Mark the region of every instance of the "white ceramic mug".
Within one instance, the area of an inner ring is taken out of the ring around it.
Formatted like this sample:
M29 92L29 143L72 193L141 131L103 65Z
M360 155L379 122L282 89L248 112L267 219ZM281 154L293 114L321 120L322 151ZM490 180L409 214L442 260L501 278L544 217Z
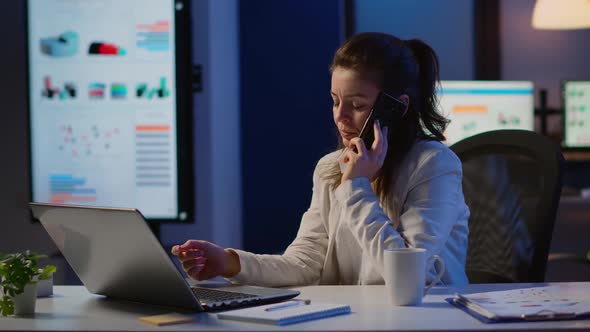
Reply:
M427 261L426 250L421 248L397 248L384 250L384 277L391 305L401 306L416 305L421 305L423 297L435 284L439 282L445 271L445 264L441 257L437 255L433 255ZM438 274L429 284L425 286L426 273L436 263Z

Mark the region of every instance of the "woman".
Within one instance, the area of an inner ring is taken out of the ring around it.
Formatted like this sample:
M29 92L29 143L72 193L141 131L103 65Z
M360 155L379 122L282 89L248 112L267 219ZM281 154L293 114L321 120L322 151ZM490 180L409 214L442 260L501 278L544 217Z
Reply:
M318 284L383 284L383 251L389 248L418 247L426 249L429 256L437 254L443 258L446 268L442 283L460 285L468 282L464 271L467 245L469 211L464 201L462 190L462 170L460 161L442 142L447 120L436 112L435 88L438 81L438 60L433 50L420 40L404 41L384 33L363 33L354 36L338 49L332 63L331 95L334 101L333 110L334 121L340 134L340 149L324 157L319 161L313 176L313 193L310 207L303 215L297 237L282 255L259 255L235 249L224 249L207 241L191 240L172 249L182 262L184 270L194 279L202 280L221 275L235 282L271 286L288 286ZM380 91L396 97L406 105L402 121L391 130L375 122L373 144L367 147L358 136ZM434 266L427 274L427 282L434 278L436 272Z

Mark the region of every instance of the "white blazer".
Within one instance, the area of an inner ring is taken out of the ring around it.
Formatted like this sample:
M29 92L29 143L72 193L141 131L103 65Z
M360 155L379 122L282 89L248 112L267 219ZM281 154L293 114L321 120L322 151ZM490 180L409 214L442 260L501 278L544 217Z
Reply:
M311 205L303 215L297 236L282 255L261 255L235 249L240 258L241 270L231 281L246 284L270 286L290 286L320 284L383 284L383 253L386 248L407 247L425 248L429 257L436 254L441 256L447 268L442 278L442 284L462 285L469 283L464 270L467 247L469 210L465 203L462 190L462 168L460 160L448 147L438 141L416 141L401 166L393 190L393 202L383 209L367 178L357 178L346 181L333 190L327 181L321 178L318 171L324 164L336 162L341 150L325 156L319 161L314 173ZM437 274L433 267L427 275L427 283Z

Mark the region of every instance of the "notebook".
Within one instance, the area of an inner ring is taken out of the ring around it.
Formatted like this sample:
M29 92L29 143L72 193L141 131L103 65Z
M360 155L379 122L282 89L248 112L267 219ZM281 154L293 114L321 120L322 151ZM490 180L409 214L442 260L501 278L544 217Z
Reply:
M267 305L244 309L235 310L217 314L218 319L236 320L239 321L260 323L276 325L282 326L301 322L350 313L351 309L349 305L325 303L313 303L305 304L295 300L283 302L276 304Z
M590 318L590 296L573 286L547 286L541 287L469 294L457 294L453 297L445 300L485 323L517 321L533 321Z

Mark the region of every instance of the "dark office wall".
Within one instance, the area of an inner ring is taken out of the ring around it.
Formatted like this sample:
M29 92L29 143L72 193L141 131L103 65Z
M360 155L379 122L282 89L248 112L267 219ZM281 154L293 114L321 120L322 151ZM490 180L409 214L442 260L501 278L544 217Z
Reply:
M203 90L194 95L193 124L193 139L195 190L195 223L187 225L177 224L162 225L160 241L167 247L191 239L209 240L225 247L242 247L241 197L240 130L239 51L238 28L238 0L191 0L192 22L192 54L194 63L202 65Z
M473 22L474 0L419 0L374 0L366 1L358 0L354 2L354 19L356 32L376 31L389 33L404 39L419 38L431 45L437 53L440 61L441 79L454 80L469 80L474 79L474 26Z
M329 65L334 52L341 42L343 13L342 0L306 0L298 1L252 0L240 2L241 109L242 137L241 143L242 159L244 245L247 250L263 253L281 252L294 238L303 213L310 204L313 170L318 159L336 146L336 132L332 122Z
M29 218L27 204L29 197L29 176L27 110L26 105L27 95L25 21L25 12L24 1L0 1L0 13L4 13L1 19L4 31L11 31L4 37L3 50L0 54L0 72L2 76L0 89L2 96L2 115L0 123L0 143L4 156L2 164L2 186L0 193L0 251L21 249L28 248L38 250L47 247L50 241L45 232L40 225L30 223Z
M590 56L590 29L568 30L540 30L534 29L530 26L535 0L501 0L500 7L501 68L502 79L511 80L532 80L537 91L542 88L548 90L548 106L552 108L559 108L561 104L560 95L560 80L565 79L577 79L590 80L590 67L588 63Z
M0 83L0 91L2 103L2 113L0 124L0 147L3 152L2 173L0 193L0 252L9 252L20 251L28 249L47 254L52 255L58 251L46 233L39 224L31 222L27 205L29 197L28 125L26 104L27 96L25 18L25 10L24 1L18 0L11 1L0 1L0 7L2 30L7 32L4 38L2 52L0 52L0 72L2 76ZM63 281L70 270L61 258L51 258L50 263L58 265L58 271L55 276L56 280Z

